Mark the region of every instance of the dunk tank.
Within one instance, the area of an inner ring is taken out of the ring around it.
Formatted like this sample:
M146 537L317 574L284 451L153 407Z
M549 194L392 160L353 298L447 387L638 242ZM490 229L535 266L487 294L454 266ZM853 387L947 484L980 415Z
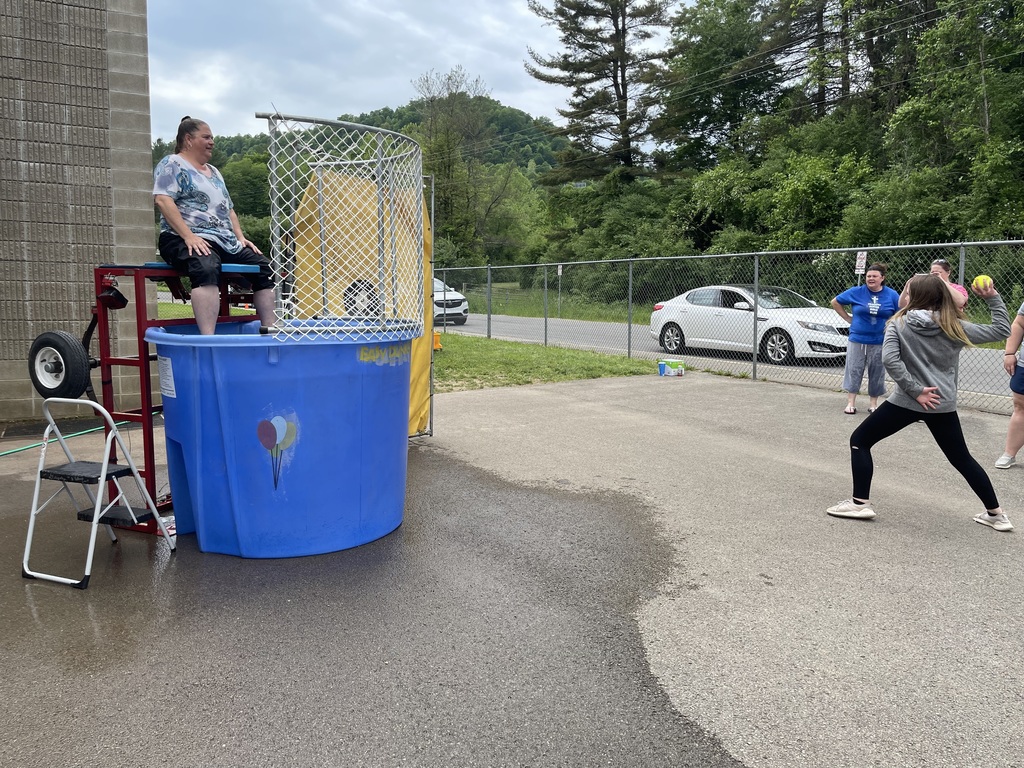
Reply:
M268 114L270 154L272 260L278 279L275 323L267 328L258 321L218 323L216 335L202 337L194 324L149 328L145 338L156 346L165 425L168 470L177 534L195 533L201 551L255 558L304 556L341 550L374 540L396 529L403 520L410 425L410 378L414 344L425 336L425 207L420 147L411 139L393 132L341 122Z

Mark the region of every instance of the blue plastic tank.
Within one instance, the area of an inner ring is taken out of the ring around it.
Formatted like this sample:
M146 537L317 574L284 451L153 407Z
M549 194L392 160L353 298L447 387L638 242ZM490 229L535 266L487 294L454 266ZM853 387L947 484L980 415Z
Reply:
M396 529L402 523L406 490L411 338L395 340L396 332L354 334L348 327L343 338L261 336L259 322L219 324L216 335L202 337L194 325L149 328L145 339L156 346L164 416L169 477L177 534L196 533L199 550L251 558L273 558L312 555L341 550L372 541Z

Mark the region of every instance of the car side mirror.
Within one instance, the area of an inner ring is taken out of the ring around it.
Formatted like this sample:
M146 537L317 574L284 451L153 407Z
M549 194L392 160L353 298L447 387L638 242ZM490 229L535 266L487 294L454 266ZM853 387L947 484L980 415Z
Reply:
M734 303L733 308L740 310L751 311L752 307L748 302L744 301L739 301Z

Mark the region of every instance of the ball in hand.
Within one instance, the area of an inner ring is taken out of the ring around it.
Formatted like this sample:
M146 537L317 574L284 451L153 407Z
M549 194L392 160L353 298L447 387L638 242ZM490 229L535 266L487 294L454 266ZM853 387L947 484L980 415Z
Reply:
M972 283L972 287L976 290L981 291L991 287L993 285L993 281L990 276L982 274L975 277Z

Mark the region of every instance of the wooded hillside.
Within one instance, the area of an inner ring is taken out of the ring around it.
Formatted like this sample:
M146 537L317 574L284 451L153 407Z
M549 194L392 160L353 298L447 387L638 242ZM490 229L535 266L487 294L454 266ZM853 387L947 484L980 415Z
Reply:
M530 0L531 10L558 27L565 50L528 52L533 77L567 87L571 96L555 120L534 117L489 98L486 85L458 68L444 75L431 72L416 79L417 98L405 105L339 119L392 129L415 138L423 148L425 173L434 178L436 261L445 266L573 261L602 258L987 239L1020 239L1024 218L1024 0L697 0L691 6L657 0ZM213 162L221 169L252 238L265 237L267 136L218 137ZM172 149L157 141L154 161Z

